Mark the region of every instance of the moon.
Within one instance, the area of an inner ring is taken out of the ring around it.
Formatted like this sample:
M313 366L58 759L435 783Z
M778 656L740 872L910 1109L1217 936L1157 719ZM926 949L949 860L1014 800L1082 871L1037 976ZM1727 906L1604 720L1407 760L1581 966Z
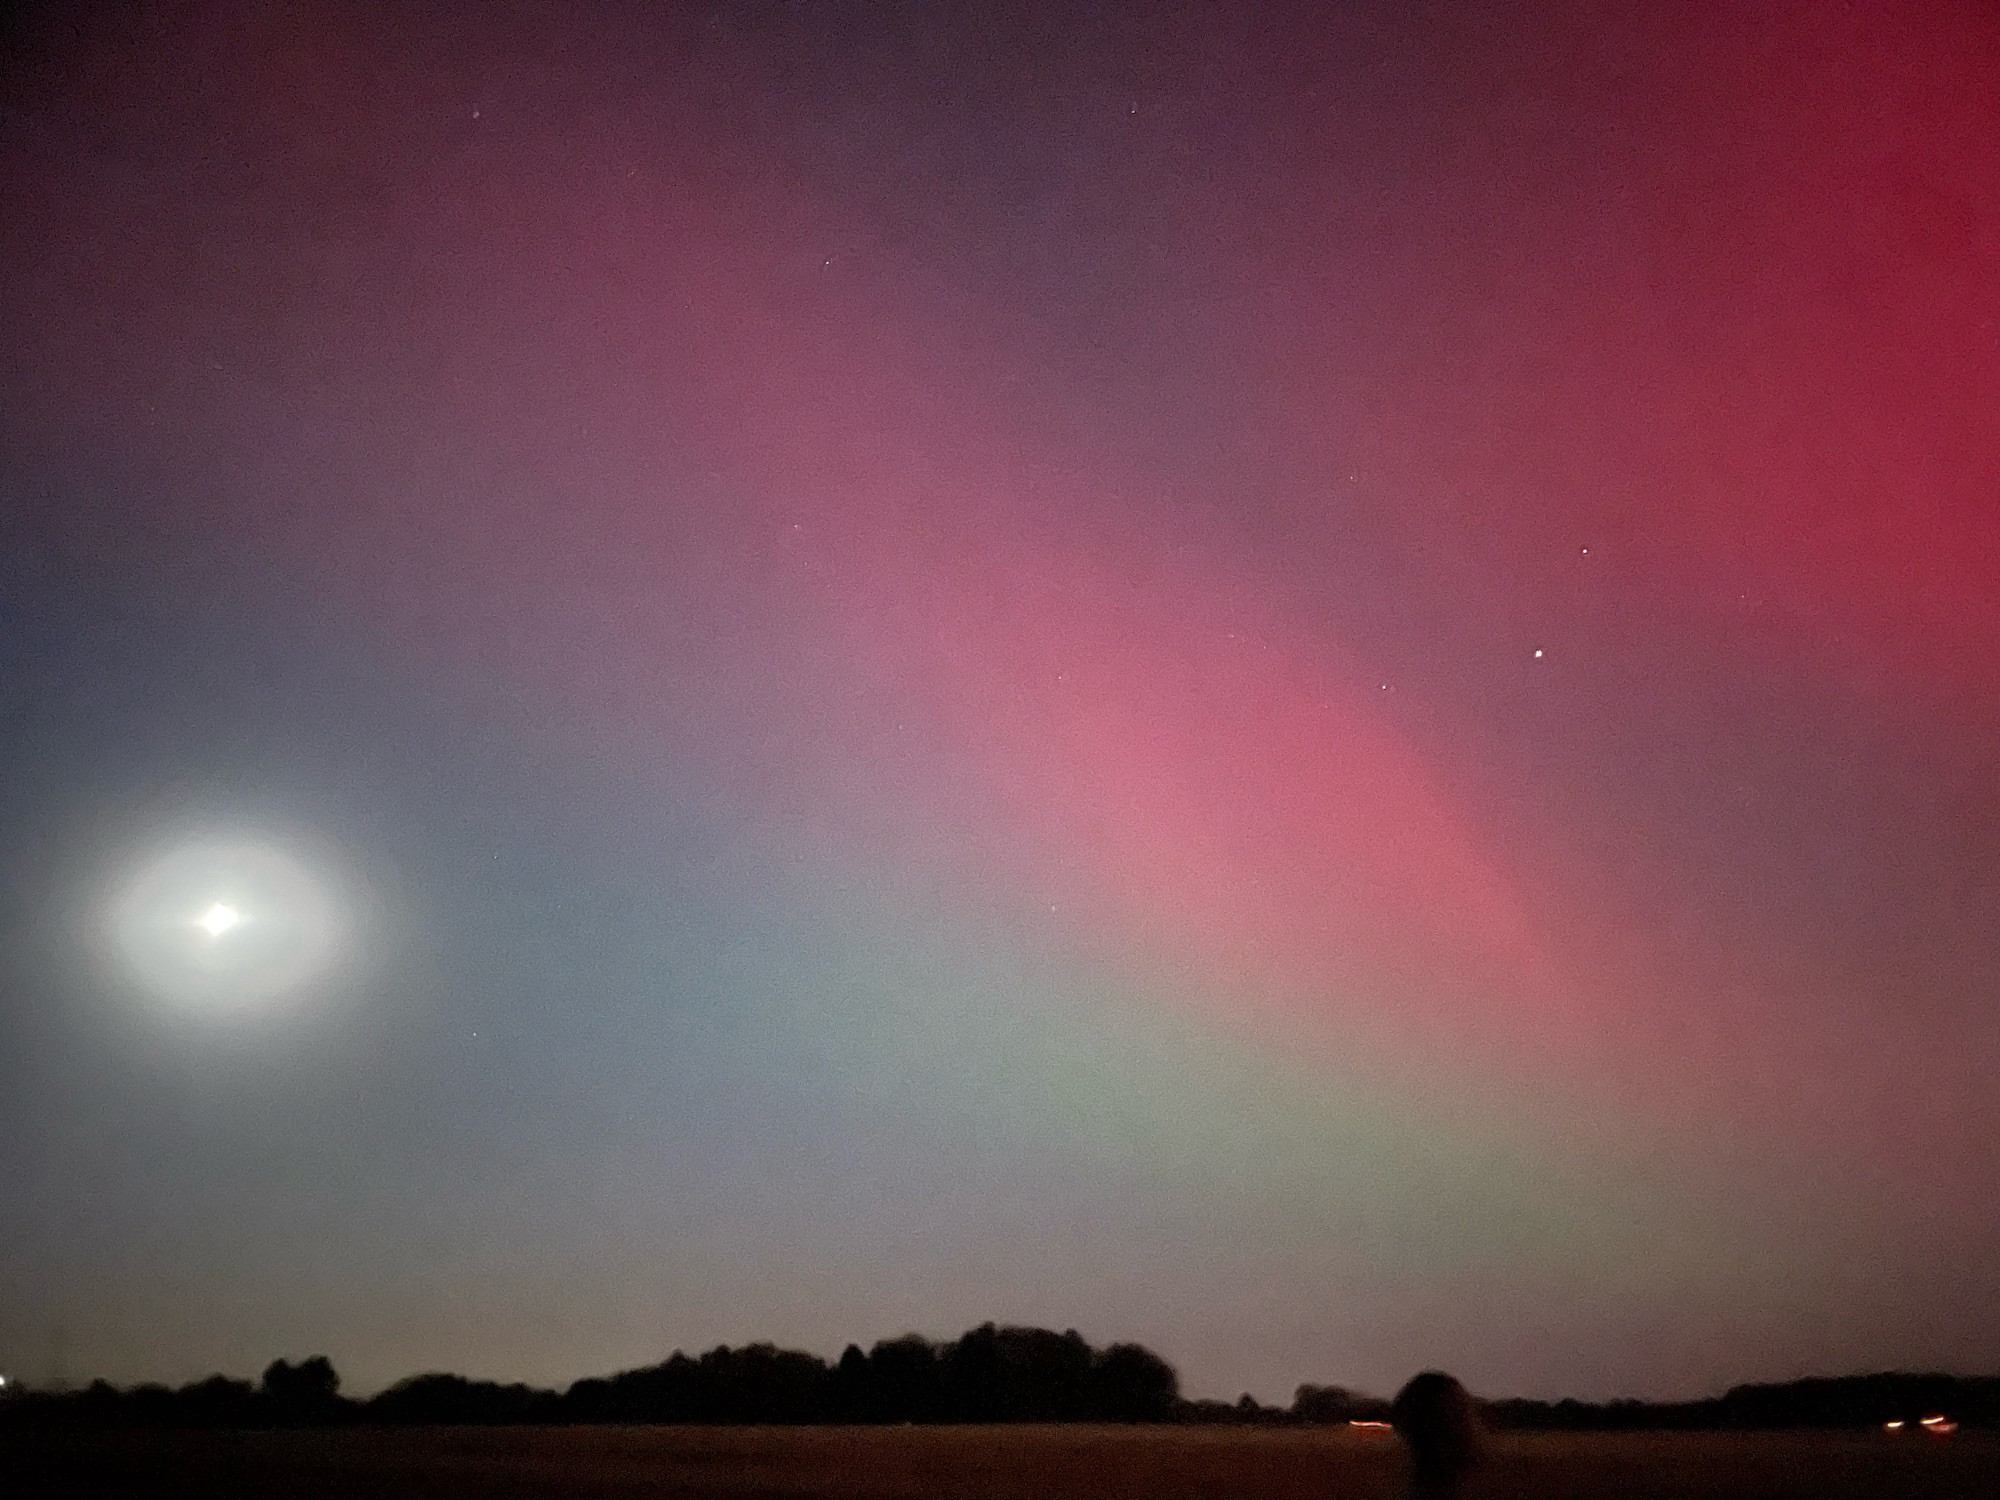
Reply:
M234 840L184 842L150 853L119 881L108 912L111 944L123 973L145 993L179 1006L225 1012L274 1001L304 989L326 972L337 955L343 928L325 882L313 876L302 861L275 844Z
M196 921L196 925L207 931L212 938L218 939L242 922L241 914L236 907L220 902L215 902Z

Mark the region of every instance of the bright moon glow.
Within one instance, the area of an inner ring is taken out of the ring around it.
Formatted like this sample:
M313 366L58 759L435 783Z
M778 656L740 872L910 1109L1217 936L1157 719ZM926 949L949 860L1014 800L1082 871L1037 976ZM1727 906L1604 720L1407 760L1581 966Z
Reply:
M292 855L261 843L184 843L154 853L125 878L108 911L110 935L122 969L146 992L175 1003L223 1013L248 1004L260 1005L296 991L323 975L336 957L343 931L323 885Z
M219 938L242 921L241 913L235 907L219 902L211 905L195 923L209 933L212 938Z

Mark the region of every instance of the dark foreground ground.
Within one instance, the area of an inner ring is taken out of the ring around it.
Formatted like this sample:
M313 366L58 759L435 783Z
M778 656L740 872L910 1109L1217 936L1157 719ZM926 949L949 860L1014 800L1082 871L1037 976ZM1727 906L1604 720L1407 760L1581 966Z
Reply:
M17 1433L0 1436L0 1496L99 1494L126 1496L413 1497L698 1497L703 1500L1228 1500L1388 1500L1403 1494L1402 1456L1394 1438L1340 1429L1018 1427L753 1429L600 1427L227 1432ZM1952 1437L1792 1434L1523 1435L1502 1439L1474 1494L1493 1497L1733 1497L1745 1500L1906 1500L2000 1500L2000 1436L1960 1434Z

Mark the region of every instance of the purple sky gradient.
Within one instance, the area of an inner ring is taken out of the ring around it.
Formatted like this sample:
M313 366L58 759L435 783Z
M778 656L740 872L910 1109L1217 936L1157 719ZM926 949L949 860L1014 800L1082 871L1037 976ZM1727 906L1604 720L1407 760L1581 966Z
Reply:
M2000 393L2000 23L1987 5L1409 6L799 4L349 8L301 3L27 12L12 33L0 137L0 479L10 520L0 587L0 963L0 1369L175 1378L323 1350L363 1389L423 1367L556 1382L728 1338L813 1347L1010 1318L1149 1343L1200 1393L1285 1399L1302 1379L1387 1389L1429 1364L1494 1394L1700 1394L1739 1380L1890 1366L1992 1371L2000 1339ZM219 830L303 852L353 919L352 960L311 1004L229 1022L152 1007L93 958L95 893L151 844Z

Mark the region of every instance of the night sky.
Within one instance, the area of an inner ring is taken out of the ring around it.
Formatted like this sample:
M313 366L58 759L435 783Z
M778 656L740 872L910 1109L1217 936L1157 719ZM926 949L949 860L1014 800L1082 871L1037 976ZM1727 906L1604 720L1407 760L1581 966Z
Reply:
M424 1368L552 1383L751 1338L817 1350L1000 1319L1148 1343L1200 1394L1285 1400L1303 1379L1386 1391L1433 1364L1485 1394L1692 1396L1744 1380L1900 1366L1991 1373L2000 1360L2000 22L1990 3L943 4L920 0L482 6L204 3L15 8L0 71L0 1369L27 1378L181 1379L325 1351L358 1391ZM227 901L240 931L193 927Z

